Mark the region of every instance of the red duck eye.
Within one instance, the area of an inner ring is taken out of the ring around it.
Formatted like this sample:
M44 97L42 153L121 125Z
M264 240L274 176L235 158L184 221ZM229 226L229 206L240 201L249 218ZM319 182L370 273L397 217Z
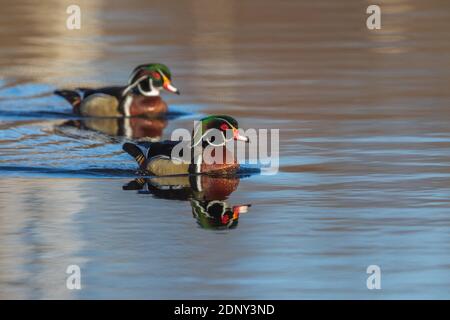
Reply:
M224 131L228 130L229 128L229 127L226 123L222 123L220 126L220 129Z
M161 75L157 72L152 72L151 74L154 79L157 80L161 79Z
M225 215L221 217L221 223L223 224L227 224L229 220L229 217L226 215Z

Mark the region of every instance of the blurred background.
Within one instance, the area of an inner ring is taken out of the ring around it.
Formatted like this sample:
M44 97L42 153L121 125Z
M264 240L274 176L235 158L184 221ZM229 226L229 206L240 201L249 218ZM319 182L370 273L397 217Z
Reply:
M1 1L0 24L0 297L4 299L141 298L291 299L304 298L449 298L450 272L450 187L450 94L448 88L450 81L450 4L447 0L317 1L216 0L146 1ZM200 217L193 201L122 189L134 177L135 163L121 151L121 133L91 130L93 126L67 126L72 119L69 104L51 93L58 88L125 84L133 67L146 62L162 62L169 66L182 96L164 96L171 109L183 115L167 121L156 134L158 138L167 139L174 128L192 128L192 121L206 114L222 113L234 116L243 128L280 128L280 167L278 175L246 177L223 199L228 205L253 204L232 228L215 228ZM65 269L72 263L81 266L82 290L67 290ZM382 290L366 289L366 267L373 264L382 267ZM366 8L373 3L381 6L381 30L366 29ZM66 29L67 7L73 3L81 7L81 30Z

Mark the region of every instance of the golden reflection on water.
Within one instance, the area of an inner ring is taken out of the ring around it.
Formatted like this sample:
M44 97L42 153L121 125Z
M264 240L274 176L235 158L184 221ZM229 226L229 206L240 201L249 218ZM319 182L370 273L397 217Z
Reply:
M56 0L46 1L22 1L18 3L12 2L8 5L3 5L1 16L4 30L0 38L2 42L2 50L6 51L5 55L0 55L0 65L7 65L5 74L12 79L25 77L29 80L54 83L70 80L70 74L76 74L88 82L97 80L93 76L97 71L95 62L104 57L102 41L94 41L104 36L99 16L105 5L104 1L76 1L82 8L82 29L67 30L66 25L66 20L68 16L65 9L74 2L67 0L60 1Z
M408 48L404 45L402 45L402 41L408 40L407 35L411 30L408 29L409 25L405 19L412 19L410 13L414 11L415 7L413 1L403 0L395 0L391 1L381 1L379 4L382 9L382 28L373 32L368 33L370 41L374 41L377 46L371 49L375 52L383 54L399 54L407 52ZM368 5L372 2L367 1Z
M232 26L236 23L236 4L234 1L220 0L215 2L203 0L193 2L191 9L193 16L193 35L191 41L191 45L194 51L194 56L192 62L192 68L194 73L198 79L194 88L196 94L200 95L204 92L208 92L209 96L216 97L218 102L226 103L235 99L235 91L233 85L226 85L218 86L214 81L217 77L222 78L239 78L242 73L239 65L234 46L234 31Z

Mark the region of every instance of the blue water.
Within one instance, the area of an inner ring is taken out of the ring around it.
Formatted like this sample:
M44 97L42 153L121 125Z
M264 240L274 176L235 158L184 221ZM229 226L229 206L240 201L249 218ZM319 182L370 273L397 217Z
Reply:
M84 4L85 18L82 29L73 33L64 29L64 6L54 0L50 6L24 1L21 10L7 6L0 12L5 31L0 58L0 298L65 299L90 298L273 299L336 299L450 298L450 136L448 42L446 38L450 20L440 1L382 2L383 26L378 32L365 29L365 6L358 0L307 2L239 1L158 3L109 1ZM152 129L152 139L168 139L176 128L192 129L193 121L212 113L233 115L243 129L280 129L280 165L277 174L266 176L250 165L234 179L200 181L204 189L199 192L190 180L178 178L169 187L157 179L138 180L135 161L121 150L123 142L137 140L122 130L123 124L115 119L83 119L72 114L69 104L51 93L58 88L123 84L134 66L149 61L160 61L169 65L182 95L163 95L171 110L167 118L155 123L139 122L141 129ZM68 265L78 265L81 270L81 290L68 290L66 285ZM369 290L366 284L370 264L381 268L381 290Z

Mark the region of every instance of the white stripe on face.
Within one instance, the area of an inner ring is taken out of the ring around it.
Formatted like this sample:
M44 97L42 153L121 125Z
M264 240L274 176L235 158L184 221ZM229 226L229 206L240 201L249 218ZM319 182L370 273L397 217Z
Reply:
M126 117L130 117L130 110L133 98L132 96L128 95L125 99L123 106L124 114Z
M160 89L153 86L153 82L151 78L149 78L149 86L151 90L152 91L147 91L143 90L140 84L138 84L138 88L140 93L145 96L150 97L155 96L159 96L160 94Z

